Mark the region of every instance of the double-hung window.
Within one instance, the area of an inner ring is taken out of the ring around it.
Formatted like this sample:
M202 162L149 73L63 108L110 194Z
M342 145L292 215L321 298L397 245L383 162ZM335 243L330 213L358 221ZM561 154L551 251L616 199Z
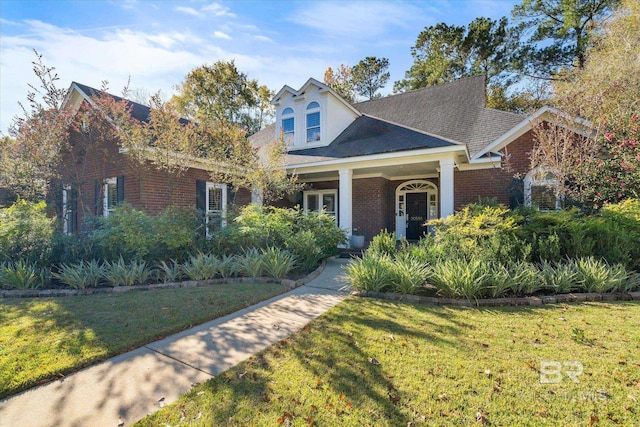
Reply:
M312 142L316 142L320 141L321 137L320 112L320 106L318 102L312 101L306 108L306 140L308 143Z
M226 225L227 201L227 185L208 182L206 184L206 212L207 230L209 231L218 230Z
M541 169L534 169L525 175L524 186L525 205L536 208L541 211L552 211L561 209L561 199L557 194L557 180L552 173Z
M286 143L292 143L294 138L295 127L294 116L294 109L288 107L283 110L282 115L282 128L283 138Z
M337 189L332 189L328 190L322 190L304 191L304 212L314 212L318 213L324 210L326 214L334 217L334 220L337 216Z
M106 217L110 215L114 211L116 207L118 202L117 189L117 178L113 177L105 180L104 184L103 195L103 215Z
M70 185L64 185L62 191L62 217L63 233L69 235L73 234L77 228L77 197L75 189Z

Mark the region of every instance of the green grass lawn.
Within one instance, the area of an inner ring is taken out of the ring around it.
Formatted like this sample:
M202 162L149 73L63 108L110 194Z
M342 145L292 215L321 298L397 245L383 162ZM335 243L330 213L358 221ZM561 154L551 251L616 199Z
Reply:
M240 284L132 292L125 293L41 299L0 299L0 397L5 397L40 382L77 369L126 351L167 335L235 311L286 291L281 284L262 284Z
M169 425L332 426L502 425L507 426L546 425L637 425L640 421L640 303L589 303L535 307L476 308L424 306L368 299L350 298L299 332L210 381L196 387L174 403L138 423L145 426ZM552 375L554 367L560 366L562 377ZM575 362L582 364L583 370L579 376ZM544 361L552 363L544 368Z

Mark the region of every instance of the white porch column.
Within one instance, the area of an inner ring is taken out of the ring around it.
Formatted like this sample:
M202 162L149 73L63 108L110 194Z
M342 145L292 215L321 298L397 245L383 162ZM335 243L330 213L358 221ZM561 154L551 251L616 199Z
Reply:
M439 191L440 197L440 210L441 218L444 218L454 213L454 167L455 163L453 158L439 160L440 172L440 187Z
M352 169L339 169L339 226L347 232L347 238L350 239L352 232L352 177L353 173Z

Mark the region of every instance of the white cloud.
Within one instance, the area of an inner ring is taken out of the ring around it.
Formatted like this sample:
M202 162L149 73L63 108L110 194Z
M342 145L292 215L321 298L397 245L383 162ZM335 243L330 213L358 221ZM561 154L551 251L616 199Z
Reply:
M230 7L224 6L219 3L212 3L208 5L201 8L202 12L210 12L216 16L225 16L235 18L237 14L230 12Z
M203 16L201 13L191 7L178 6L174 9L177 11L188 15L199 17Z
M266 36L262 35L255 35L254 34L253 39L260 41L268 42L273 43L273 40L270 38Z
M385 33L391 27L405 27L410 22L424 20L423 10L407 3L360 2L317 2L301 3L303 6L293 12L287 19L292 22L338 37L353 37L359 39L368 38Z
M221 31L215 31L213 34L213 36L219 39L222 39L229 40L232 38L229 35Z

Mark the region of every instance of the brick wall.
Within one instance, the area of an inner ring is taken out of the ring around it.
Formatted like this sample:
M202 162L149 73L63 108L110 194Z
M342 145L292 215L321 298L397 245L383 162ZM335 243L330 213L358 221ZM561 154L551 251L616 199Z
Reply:
M530 168L530 155L534 145L534 138L530 130L500 151L504 155L501 168L466 171L454 170L454 185L455 189L454 202L454 207L457 211L467 204L478 202L479 198L495 198L499 203L509 206L513 206L522 203L522 180Z
M380 177L373 178L353 179L352 184L352 194L353 198L352 213L353 235L364 235L367 242L368 242L383 229L391 230L391 225L389 212L393 210L389 203L390 183L387 179Z
M124 176L124 201L137 209L153 215L160 213L169 205L196 208L196 180L211 181L209 173L203 170L190 168L177 177L157 169L149 161L143 166L136 165L127 154L119 152L118 144L114 141L104 141L92 146L76 143L76 150L66 156L67 160L61 172L61 177L58 187L62 184L74 183L78 191L78 224L82 224L84 216L95 214L95 182L118 176ZM246 189L241 189L235 193L235 199L227 202L240 207L251 202L251 192ZM97 213L102 215L102 194L100 194L99 208ZM72 138L79 142L79 135L73 133Z

